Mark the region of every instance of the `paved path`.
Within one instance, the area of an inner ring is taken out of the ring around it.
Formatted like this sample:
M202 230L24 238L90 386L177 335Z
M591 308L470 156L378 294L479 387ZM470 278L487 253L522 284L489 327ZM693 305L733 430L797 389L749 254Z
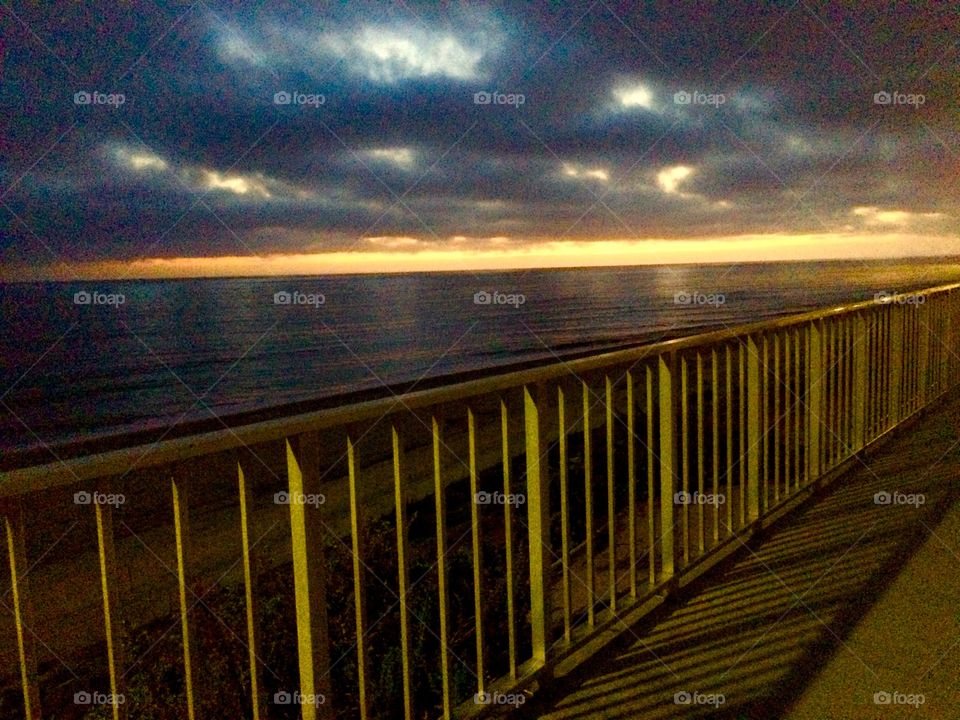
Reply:
M813 499L692 586L678 599L623 635L621 642L576 674L560 680L522 707L522 718L578 719L583 718L704 718L765 720L960 719L960 446L956 446L960 414L960 397L954 398ZM881 490L923 496L924 504L875 504L873 495Z

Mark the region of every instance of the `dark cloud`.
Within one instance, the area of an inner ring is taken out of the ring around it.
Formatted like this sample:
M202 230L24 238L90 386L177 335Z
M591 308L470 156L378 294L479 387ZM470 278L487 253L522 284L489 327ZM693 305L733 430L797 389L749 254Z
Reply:
M578 3L535 6L352 3L337 5L199 3L14 3L0 10L3 38L0 258L7 263L364 248L364 236L411 236L441 246L457 234L477 238L506 235L518 242L542 238L690 237L759 232L803 232L889 226L946 234L957 229L958 16L955 9L888 2L849 6L822 2L736 3ZM476 104L475 93L498 93L489 104ZM276 104L276 93L291 93L289 104ZM890 92L888 105L875 102L877 92ZM687 168L665 184L671 168Z

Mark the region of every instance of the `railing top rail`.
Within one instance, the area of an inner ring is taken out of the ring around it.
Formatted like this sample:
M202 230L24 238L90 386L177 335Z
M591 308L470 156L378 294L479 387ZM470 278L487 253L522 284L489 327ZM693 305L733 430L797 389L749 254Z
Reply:
M148 443L59 461L0 472L0 498L91 479L169 464L195 457L298 435L305 432L367 421L407 410L416 410L460 400L502 392L571 375L587 374L605 368L628 364L665 353L723 344L751 334L781 330L792 326L877 307L877 300L866 300L652 343L570 360L560 360L531 368L491 374L485 377L342 406L293 415L152 443ZM960 282L914 291L925 296L943 293L960 288ZM905 296L901 292L891 298Z

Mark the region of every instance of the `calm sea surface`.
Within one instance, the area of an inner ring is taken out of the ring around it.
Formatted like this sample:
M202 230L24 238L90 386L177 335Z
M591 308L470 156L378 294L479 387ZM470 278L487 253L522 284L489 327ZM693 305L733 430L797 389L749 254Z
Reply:
M10 450L191 421L417 379L566 354L803 311L845 301L869 299L883 291L903 291L960 279L960 264L924 261L640 267L512 272L292 278L13 284L0 285L0 450ZM690 304L675 302L676 293L698 294ZM474 302L478 291L494 295L490 304Z

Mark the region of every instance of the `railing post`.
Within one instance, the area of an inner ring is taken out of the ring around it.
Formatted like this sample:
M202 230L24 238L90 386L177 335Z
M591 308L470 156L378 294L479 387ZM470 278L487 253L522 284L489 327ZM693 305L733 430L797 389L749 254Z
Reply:
M852 385L853 399L853 453L859 452L866 445L867 429L866 395L869 375L875 368L868 368L868 349L866 320L861 312L854 315L853 360L853 381Z
M357 669L359 712L361 720L367 720L371 714L370 699L368 688L370 669L366 587L365 580L366 560L366 545L364 536L367 520L358 477L357 456L357 431L348 431L346 439L347 452L353 567L354 609L356 631Z
M885 305L890 316L890 372L888 380L889 384L889 428L897 425L901 418L901 395L902 375L904 359L903 352L903 317L898 304Z
M933 336L930 325L930 306L926 301L930 297L922 294L925 300L924 304L911 306L918 317L919 355L919 374L920 378L918 390L918 407L924 407L931 395L931 343Z
M567 428L565 394L562 384L558 384L557 390L558 416L559 478L559 482L561 533L562 599L564 622L564 641L570 643L572 636L572 608L570 558L570 546L569 481L567 473L568 458L567 445Z
M808 326L809 350L807 360L807 372L806 376L807 392L807 438L808 442L807 455L807 483L811 482L820 475L820 432L822 405L822 398L823 360L821 342L823 329L820 320L815 320L810 322Z
M195 649L195 637L191 616L192 605L187 595L193 592L190 587L193 576L192 564L193 560L189 515L189 490L190 482L182 468L175 468L171 481L171 496L173 510L182 644L184 667L184 685L188 719L193 720L196 716L196 698L198 694L195 687L196 677L193 671L193 664Z
M441 457L442 435L444 418L435 413L431 418L431 426L434 478L434 491L437 553L438 601L441 684L442 688L443 716L446 720L452 717L452 695L449 640L451 635L450 630L449 570L447 560L448 546L446 508L446 490L447 480Z
M323 549L323 530L319 504L307 505L307 499L320 496L319 440L315 431L300 436L297 450L288 439L286 445L289 491L289 499L300 680L300 691L303 698L301 707L303 720L332 717L330 697L329 662L329 642Z
M39 693L37 660L32 627L34 620L32 602L27 574L28 567L26 555L22 500L17 498L6 502L0 508L3 518L10 574L13 619L16 633L22 695L24 703L24 716L26 720L39 720L41 716Z
M545 419L542 411L547 407L547 398L542 385L524 387L524 413L525 427L527 514L529 550L529 575L531 612L532 658L538 665L545 663L548 638L548 622L549 613L548 600L549 584L548 571L551 564L544 554L549 542L549 481L546 461L542 462L544 450L542 443Z
M105 630L112 701L111 712L114 720L121 720L128 716L124 686L124 678L126 670L125 651L125 641L119 607L119 589L118 566L114 540L113 505L94 501L96 522ZM113 495L111 484L105 480L98 483L99 495L109 497Z
M658 356L659 419L660 471L660 496L662 579L668 579L673 577L678 564L677 547L675 540L676 529L674 521L675 481L679 465L679 446L676 435L676 420L679 396L675 388L678 364L676 353L671 352Z
M398 576L398 600L400 619L400 633L404 720L413 720L413 701L411 647L411 637L408 605L409 581L409 557L407 493L405 447L405 439L395 421L391 427L397 544Z
M596 590L595 584L594 535L593 483L591 410L592 404L590 387L587 380L583 379L581 384L583 439L585 536L584 551L586 568L585 575L585 580L587 599L587 621L588 627L593 628L595 624Z
M259 659L260 646L259 615L259 597L257 591L257 581L260 564L252 549L257 539L252 539L253 531L257 525L252 519L253 497L251 484L245 475L242 462L238 461L238 491L240 511L241 545L243 562L248 656L252 704L252 720L260 720L267 716L262 685L262 675Z
M942 322L941 338L942 342L940 347L941 365L940 373L941 381L937 393L941 395L951 387L951 377L950 372L952 355L954 351L951 332L952 333L950 300L953 294L949 292L939 297Z
M762 430L760 422L760 358L755 336L747 336L747 418L746 439L748 444L747 455L747 496L746 508L748 521L754 521L758 519L760 512L760 460L762 436Z
M504 522L504 551L507 604L507 633L509 673L511 678L517 678L517 656L514 566L513 512L511 503L503 502ZM501 419L501 450L504 499L512 496L511 459L510 446L509 442L511 426L510 411L505 398L501 397L500 401Z
M477 692L481 694L485 693L485 641L483 621L483 596L482 549L483 535L481 523L482 518L478 501L479 487L479 476L477 464L477 426L475 413L471 406L467 410L471 524L472 558L474 593L474 624L476 656Z
M615 418L613 381L609 374L605 378L605 415L607 478L608 577L609 582L610 608L611 612L616 613L617 609L617 595L616 590L617 574L616 551L616 522L614 444L614 416Z

